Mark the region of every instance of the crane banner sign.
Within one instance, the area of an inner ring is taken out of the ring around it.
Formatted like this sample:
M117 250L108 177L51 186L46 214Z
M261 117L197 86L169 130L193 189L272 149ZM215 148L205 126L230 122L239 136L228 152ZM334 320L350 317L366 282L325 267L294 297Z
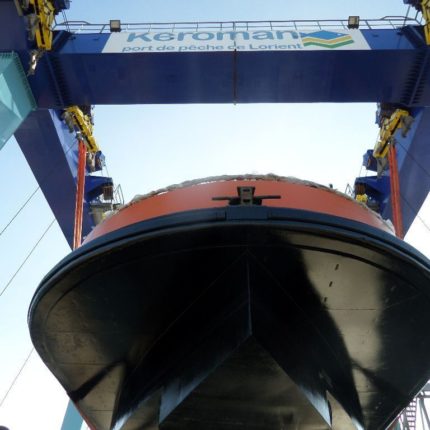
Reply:
M110 34L102 53L178 52L202 52L225 51L286 51L309 50L369 50L370 46L360 30L319 30L315 31L273 30L253 28L245 30L227 30L211 31L202 29L194 31L169 31L165 30L157 32L123 32Z

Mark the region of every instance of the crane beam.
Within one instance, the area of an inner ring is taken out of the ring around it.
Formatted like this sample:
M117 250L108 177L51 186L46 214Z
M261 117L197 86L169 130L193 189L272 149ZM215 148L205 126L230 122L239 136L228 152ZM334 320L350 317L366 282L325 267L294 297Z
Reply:
M306 38L296 34L301 42L286 44L287 34L281 41L242 41L260 34L275 39L276 33L266 30L255 32L236 32L236 37L224 50L215 48L222 45L194 45L192 36L204 34L212 36L211 32L197 32L176 43L174 51L167 50L171 45L152 44L154 38L168 32L146 36L151 42L141 41L149 46L137 44L138 49L149 48L154 50L133 51L126 39L118 39L126 33L99 34L57 34L58 47L54 54L47 53L40 61L41 72L30 78L30 84L41 108L62 108L72 105L103 104L239 103L346 102L377 102L398 103L410 106L422 106L430 104L430 69L428 57L430 47L418 46L408 31L391 30L350 30L341 32L349 37L354 31L362 49L352 49L353 44L336 47L322 47L316 43L304 46ZM232 32L222 32L223 43L232 36ZM238 47L246 46L248 50L228 49L232 44ZM279 49L283 46L297 46L290 49ZM329 32L323 32L322 37L330 37ZM130 43L136 44L135 38Z
M39 58L34 76L30 76L29 81L39 107L61 109L74 105L109 104L240 103L340 102L379 102L403 104L409 107L430 105L430 47L426 45L422 28L418 26L384 28L340 29L327 28L303 31L289 27L290 23L284 22L274 27L266 23L232 24L232 28L225 28L221 22L218 28L196 24L180 31L175 30L175 24L160 30L147 30L107 33L74 33L63 30L54 32L52 49ZM29 45L22 47L22 41L8 37L8 24L4 21L4 28L0 27L0 51L17 51L23 64L28 63Z

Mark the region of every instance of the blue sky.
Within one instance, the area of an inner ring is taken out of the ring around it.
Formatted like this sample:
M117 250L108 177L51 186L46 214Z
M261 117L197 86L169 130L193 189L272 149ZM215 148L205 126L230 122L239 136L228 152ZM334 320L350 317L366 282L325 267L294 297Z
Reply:
M109 172L116 182L122 185L126 200L156 188L185 180L212 175L256 172L295 176L325 184L332 183L341 191L359 174L362 154L374 145L377 133L374 121L376 105L372 104L348 105L263 105L147 106L98 106L95 111L95 135L106 156ZM112 19L120 19L125 22L207 21L231 20L334 19L357 15L368 18L378 18L388 15L405 15L407 9L402 0L382 0L374 1L338 0L327 2L316 0L298 2L275 0L188 1L166 0L162 2L141 0L129 1L97 0L74 0L67 14L69 20L84 20L95 23L105 23ZM31 349L26 318L29 302L40 280L70 250L56 223L0 299L0 349L2 356L0 370L0 402ZM34 430L59 429L67 401L63 391L34 353L0 410L0 425L7 425L12 430ZM0 292L15 272L29 251L54 217L39 191L16 220L0 238ZM2 198L2 209L0 213L0 231L37 186L32 174L13 137L0 152L0 194ZM406 239L426 254L430 255L430 233L417 221ZM420 215L425 219L430 219L430 206L427 202Z

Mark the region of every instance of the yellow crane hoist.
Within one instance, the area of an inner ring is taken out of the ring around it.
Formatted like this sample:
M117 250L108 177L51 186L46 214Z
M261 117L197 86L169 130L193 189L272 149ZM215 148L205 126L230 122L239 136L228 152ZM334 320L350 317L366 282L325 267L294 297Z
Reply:
M378 159L386 157L388 153L389 147L393 140L395 132L400 129L404 130L403 131L403 135L406 135L410 127L413 120L408 111L401 109L396 109L391 116L384 119L380 128L379 137L374 148L373 156Z
M430 45L430 0L422 0L421 3L421 9L423 17L425 21L424 28L425 36L427 45Z
M52 41L53 37L52 28L55 16L55 8L51 0L28 0L28 9L33 11L27 16L30 36L35 39L37 47L40 50L48 51L52 49Z
M87 115L77 106L72 106L67 108L66 107L63 117L70 130L76 132L80 138L82 138L86 145L88 152L95 153L99 151L99 148L93 135L93 125L91 121L91 117Z

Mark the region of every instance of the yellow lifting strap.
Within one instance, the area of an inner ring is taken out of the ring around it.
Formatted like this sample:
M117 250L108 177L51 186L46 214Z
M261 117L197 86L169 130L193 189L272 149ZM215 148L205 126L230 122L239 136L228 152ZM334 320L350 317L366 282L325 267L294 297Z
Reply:
M38 49L48 51L52 49L52 41L53 37L52 28L54 22L55 14L55 8L51 0L29 0L29 5L33 6L35 16L34 25L34 31L37 45Z
M365 194L357 194L355 197L356 201L366 204L368 201L368 196Z
M427 45L430 45L430 0L422 0L421 3L422 14L425 21L424 28L425 36Z
M390 118L385 118L380 129L378 141L376 143L374 148L373 155L376 158L384 158L387 156L390 144L393 138L396 131L400 129L404 129L404 135L408 131L411 121L407 121L411 118L408 111L401 109L396 109L393 113Z
M74 126L76 127L78 132L83 139L86 145L88 151L94 153L100 150L93 135L93 126L91 122L91 118L83 113L81 109L77 106L72 106L65 109L64 118L69 127Z

